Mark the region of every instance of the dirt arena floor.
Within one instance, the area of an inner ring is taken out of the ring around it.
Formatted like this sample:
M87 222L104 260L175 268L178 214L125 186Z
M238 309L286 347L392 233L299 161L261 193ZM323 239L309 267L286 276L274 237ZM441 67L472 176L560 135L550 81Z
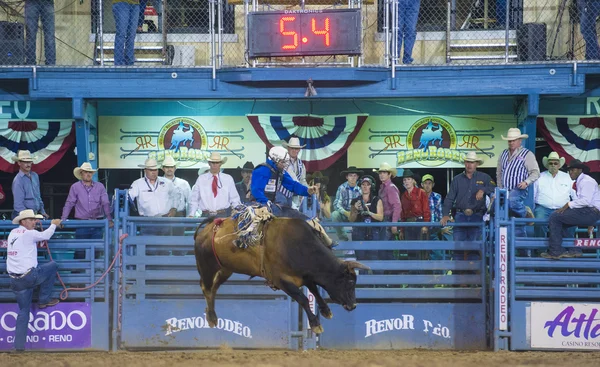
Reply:
M395 351L343 351L321 350L303 352L283 351L212 350L214 351L158 352L125 352L109 353L101 352L79 353L32 353L15 355L0 353L0 366L5 367L87 367L98 366L133 367L158 366L181 367L234 366L259 366L264 367L277 366L296 367L305 366L328 367L341 366L345 367L358 366L362 367L373 366L433 366L437 367L464 366L482 367L503 366L575 366L579 367L600 365L600 352L484 352L480 351L470 352L448 351L407 350Z

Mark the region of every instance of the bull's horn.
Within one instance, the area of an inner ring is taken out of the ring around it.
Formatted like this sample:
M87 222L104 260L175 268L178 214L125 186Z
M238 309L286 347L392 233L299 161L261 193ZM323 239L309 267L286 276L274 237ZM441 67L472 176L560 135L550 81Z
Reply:
M367 266L356 261L345 261L346 265L347 266L349 270L360 269L366 270L370 270L371 269Z

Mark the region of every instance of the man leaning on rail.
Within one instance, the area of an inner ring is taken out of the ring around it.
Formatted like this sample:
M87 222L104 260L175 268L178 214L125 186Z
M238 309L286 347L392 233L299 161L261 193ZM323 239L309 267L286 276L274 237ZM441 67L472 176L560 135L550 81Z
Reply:
M567 203L562 207L553 212L549 218L549 229L550 233L549 242L549 251L543 252L540 256L545 258L557 260L561 258L569 258L581 256L581 252L574 250L568 251L562 248L562 244L563 238L568 236L565 229L571 226L579 225L584 226L592 226L600 220L600 192L597 182L587 174L591 170L584 164L579 159L572 160L567 168L571 179L575 181L572 188L576 191L577 198Z
M13 219L12 223L20 226L11 231L8 237L7 262L6 261L7 271L10 277L10 288L15 295L19 310L17 317L14 344L14 352L23 352L25 347L33 293L35 287L40 286L38 301L38 309L54 306L59 303L59 299L52 299L51 295L56 277L57 265L53 260L38 266L37 255L37 242L50 239L61 222L61 219L53 219L50 226L44 231L40 232L34 229L42 215L36 215L33 210L28 209L20 212L18 216Z

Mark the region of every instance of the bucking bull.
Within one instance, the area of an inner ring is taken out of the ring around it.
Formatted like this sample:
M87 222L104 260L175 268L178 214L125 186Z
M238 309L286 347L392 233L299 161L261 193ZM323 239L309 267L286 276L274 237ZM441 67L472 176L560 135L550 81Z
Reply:
M243 249L234 245L236 222L232 218L220 219L208 218L201 223L194 236L196 262L200 277L200 284L207 303L206 314L210 327L216 327L218 319L215 310L215 297L219 287L235 272L253 277L263 277L272 288L281 289L301 305L308 317L311 330L317 334L324 332L318 317L311 312L309 302L300 287L306 286L315 296L321 315L328 319L332 318L332 312L319 293L317 285L325 289L334 303L340 304L349 312L356 307L355 289L357 277L354 269L370 269L355 261L343 261L335 257L331 250L325 246L318 234L303 219L283 218L273 218L263 224L263 236L256 245Z

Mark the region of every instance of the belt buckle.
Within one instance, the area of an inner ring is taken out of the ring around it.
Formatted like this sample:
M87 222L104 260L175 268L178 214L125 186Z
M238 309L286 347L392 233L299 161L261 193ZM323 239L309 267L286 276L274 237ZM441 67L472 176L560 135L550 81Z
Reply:
M462 212L467 216L471 216L473 214L473 210L471 209L466 209Z

